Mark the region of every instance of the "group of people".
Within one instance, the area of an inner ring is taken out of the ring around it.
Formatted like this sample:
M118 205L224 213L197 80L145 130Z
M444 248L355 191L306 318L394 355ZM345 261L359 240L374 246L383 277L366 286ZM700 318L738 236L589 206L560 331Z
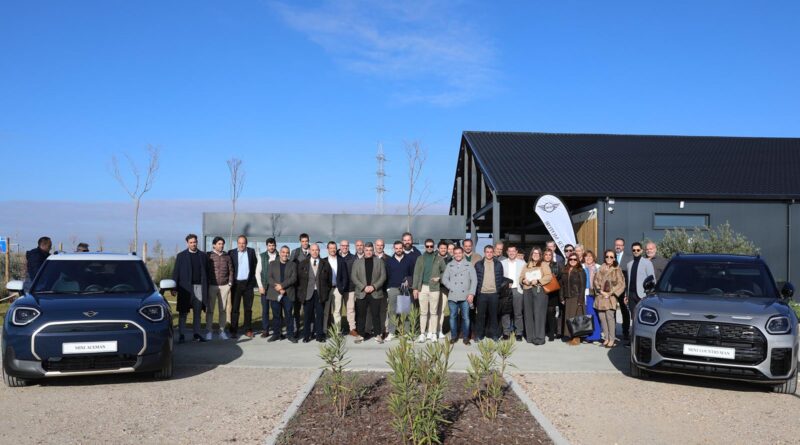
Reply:
M606 250L600 263L593 252L580 245L564 245L564 258L557 253L554 241L547 242L544 248L534 246L526 258L520 247L499 242L485 247L481 255L473 250L474 240L466 239L460 242L424 240L422 253L415 247L412 233L405 233L386 253L384 239L371 242L355 241L355 253L351 252L349 240L328 241L324 258L319 244L311 243L308 234L299 235L300 246L292 251L286 245L279 248L273 238L266 239L266 251L258 254L244 235L237 237L237 248L226 251L224 238L216 237L208 254L199 250L196 234L186 236L187 248L177 255L173 276L177 283L180 343L184 341L188 312L193 312L193 340L200 342L212 340L214 312L218 310L220 339L238 338L240 330L249 338L255 337L252 315L256 288L262 300L261 335L270 341L324 342L330 325L341 335L351 335L357 344L369 338L381 343L394 339L401 321L419 323L419 342L447 339L453 344L460 340L468 346L473 340L510 338L538 345L560 338L573 346L587 341L607 347L616 347L616 311L621 309L623 337L628 341L631 315L644 294L644 281L649 275L658 280L667 260L658 256L655 243L633 243L626 253L624 239L616 238L613 249ZM594 332L581 338L571 334L568 319L589 314L594 320ZM400 315L408 313L412 304L419 309L418 321ZM201 311L206 311L206 335L201 335ZM449 335L445 334L445 307L449 308ZM240 308L244 310L244 324L239 326Z

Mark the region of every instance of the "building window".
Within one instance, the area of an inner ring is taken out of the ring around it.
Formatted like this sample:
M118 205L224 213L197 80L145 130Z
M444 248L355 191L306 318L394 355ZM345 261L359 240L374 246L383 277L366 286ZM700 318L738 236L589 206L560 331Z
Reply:
M654 216L654 229L670 229L681 228L685 229L704 228L709 227L709 214L662 214L656 213Z

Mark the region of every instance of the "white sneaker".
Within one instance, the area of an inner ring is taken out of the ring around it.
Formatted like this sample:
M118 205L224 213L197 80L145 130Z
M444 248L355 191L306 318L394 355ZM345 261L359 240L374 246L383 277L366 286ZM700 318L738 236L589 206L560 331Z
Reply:
M363 337L359 335L360 336L355 337L354 342L355 343L361 343L365 340L364 339Z
M420 334L416 341L418 343L425 343L427 339L428 338L424 335L426 334Z
M390 333L389 333L385 339L386 342L390 342L391 341L395 338L394 334Z
M427 337L428 340L434 342L438 341L437 340L437 335L433 333L429 333Z
M438 338L439 340L444 339L447 337L444 333L440 332L438 334Z
M223 331L222 330L219 334L220 339L223 340L228 340L229 338L225 332Z
M210 341L212 340L213 336L214 335L210 332L208 332L205 336L205 340Z

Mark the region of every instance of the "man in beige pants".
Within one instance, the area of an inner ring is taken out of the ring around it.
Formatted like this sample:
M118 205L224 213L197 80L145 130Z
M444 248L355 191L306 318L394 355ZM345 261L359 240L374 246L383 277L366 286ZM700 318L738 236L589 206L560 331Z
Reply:
M353 282L351 280L348 286L348 291L346 295L346 316L350 330L349 332L351 336L357 337L355 314L355 294ZM349 240L341 240L339 247L339 256L344 260L347 267L347 274L350 275L354 263L357 257L349 251Z
M234 280L232 261L228 253L224 251L225 240L222 237L215 237L212 243L213 249L208 255L208 267L206 268L208 276L208 304L206 308L206 340L211 340L212 338L215 303L219 308L219 324L220 330L219 334L220 338L224 340L228 338L225 332L225 323L229 319L231 290L231 284Z
M420 311L420 335L416 342L436 341L439 328L440 280L445 268L445 261L434 249L435 245L433 239L427 239L424 244L425 252L416 259L413 276L413 296L419 301Z

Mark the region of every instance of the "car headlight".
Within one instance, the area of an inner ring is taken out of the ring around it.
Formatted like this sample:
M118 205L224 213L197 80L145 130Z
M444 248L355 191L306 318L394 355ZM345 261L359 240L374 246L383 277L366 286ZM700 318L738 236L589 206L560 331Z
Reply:
M791 323L789 317L785 316L776 316L769 319L766 325L766 329L768 333L773 334L787 334L791 332Z
M655 325L658 323L659 319L657 311L646 307L642 307L639 311L638 316L639 322L646 325Z
M153 322L158 322L164 320L165 314L163 306L157 304L155 305L151 305L145 306L139 309L139 313L144 317Z
M29 324L35 320L42 313L37 309L29 307L19 307L14 309L12 316L12 324L19 326L23 326Z

